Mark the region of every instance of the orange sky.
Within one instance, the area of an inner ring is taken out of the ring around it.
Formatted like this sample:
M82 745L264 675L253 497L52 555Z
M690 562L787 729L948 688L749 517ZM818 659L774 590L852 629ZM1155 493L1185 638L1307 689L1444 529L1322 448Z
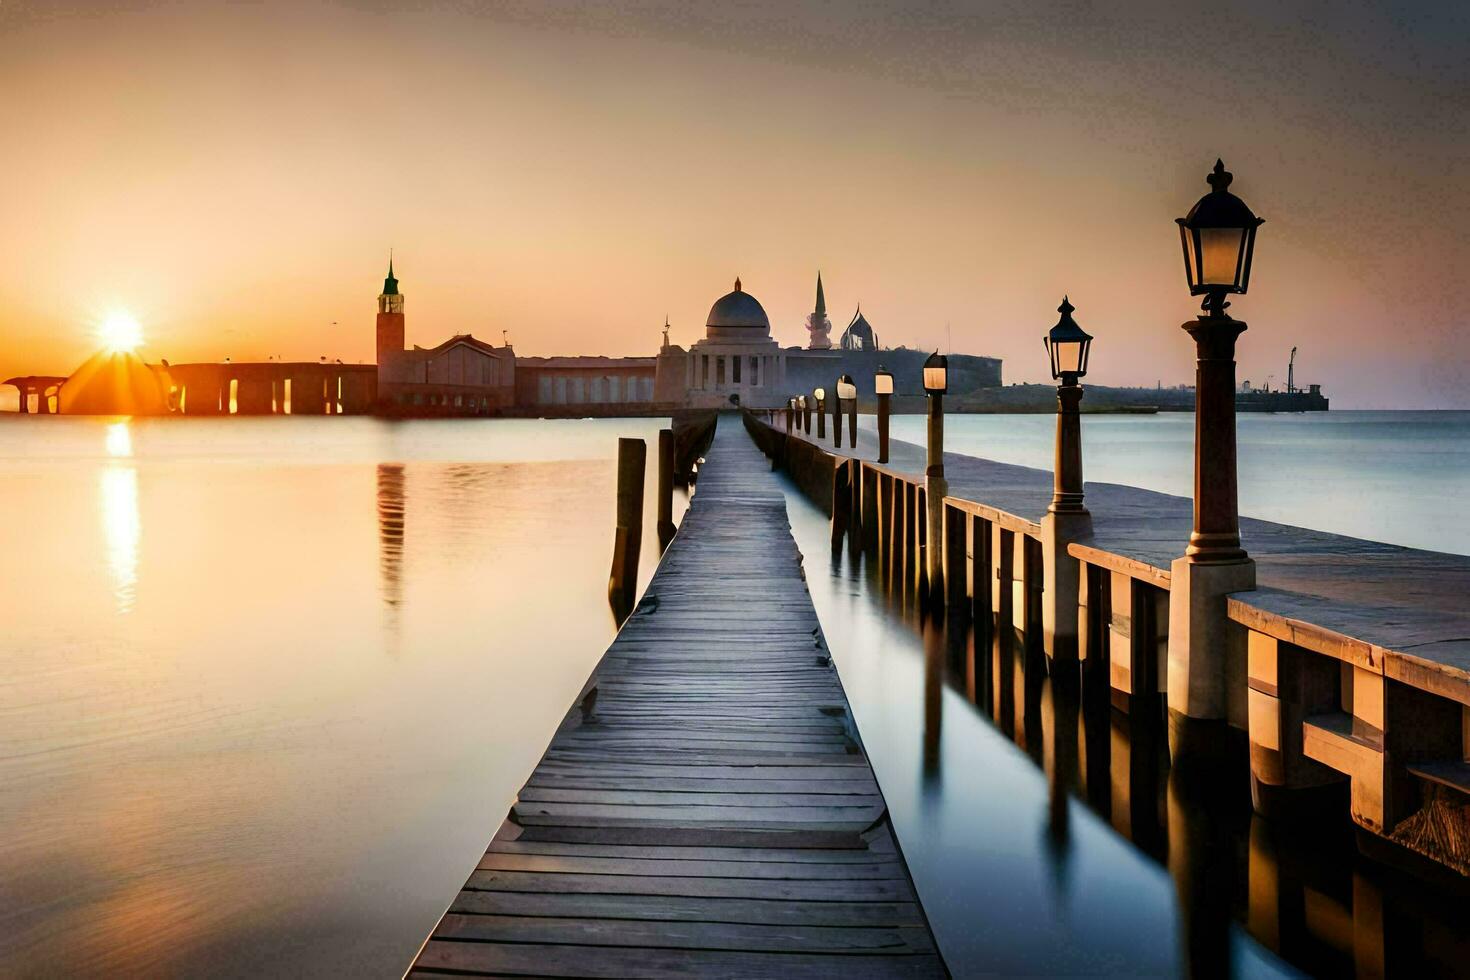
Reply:
M1235 189L1263 218L1252 290L1232 311L1252 324L1240 347L1241 377L1284 384L1288 348L1299 345L1299 380L1323 382L1335 407L1470 407L1462 278L1470 260L1468 16L1460 6L1404 13L1365 4L1297 11L1277 2L1189 11L1174 3L1115 5L837 3L542 2L41 3L0 4L0 85L8 106L0 270L0 374L71 372L94 348L93 330L110 309L128 309L143 323L150 360L372 358L374 300L391 245L407 302L409 342L430 345L457 331L497 340L504 328L520 353L651 354L666 312L676 343L698 338L708 306L738 275L769 310L778 340L799 344L818 266L839 331L858 301L886 344L944 346L1004 357L1006 381L1043 378L1041 338L1064 291L1096 340L1090 380L1107 384L1191 381L1191 346L1177 324L1198 310L1184 288L1174 219L1200 195L1216 154L1236 175Z

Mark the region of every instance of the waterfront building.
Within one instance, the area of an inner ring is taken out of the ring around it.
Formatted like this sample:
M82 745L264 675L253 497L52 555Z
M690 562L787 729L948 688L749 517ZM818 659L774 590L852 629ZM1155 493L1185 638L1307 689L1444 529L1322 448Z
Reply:
M669 342L667 327L656 363L655 401L659 404L693 408L718 408L737 404L754 408L782 407L791 394L810 392L817 387L831 388L842 373L853 376L863 401L874 399L873 379L880 365L895 373L895 394L922 396L922 364L929 351L905 348L879 349L876 332L859 309L837 347L829 342L824 285L818 275L816 310L805 319L809 333L808 347L782 347L772 338L769 318L762 304L736 280L734 290L716 300L707 317L704 337L686 349ZM950 370L958 391L1000 386L1001 360L967 355L951 355Z
M516 404L516 356L508 342L498 347L467 334L456 334L434 348L406 347L404 301L391 261L378 302L376 326L377 394L380 407L388 414L475 415L499 414Z
M665 344L658 359L658 368L664 372L662 385L656 380L655 389L671 396L679 389L684 408L719 408L737 404L753 407L773 407L784 402L788 394L785 388L785 354L771 335L769 317L758 299L744 291L737 277L733 290L717 299L708 312L705 337L694 343L686 353Z

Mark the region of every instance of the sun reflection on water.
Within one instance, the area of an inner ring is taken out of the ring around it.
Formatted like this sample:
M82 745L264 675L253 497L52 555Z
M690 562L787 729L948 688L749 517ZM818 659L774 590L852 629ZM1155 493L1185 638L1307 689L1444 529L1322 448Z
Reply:
M129 422L121 421L108 425L106 435L106 450L112 460L102 471L100 484L102 517L109 564L118 611L124 613L131 611L135 603L141 523L139 511L137 473L132 461L132 443Z
M108 424L106 432L106 450L108 455L115 458L131 457L133 455L131 435L129 422L125 420Z

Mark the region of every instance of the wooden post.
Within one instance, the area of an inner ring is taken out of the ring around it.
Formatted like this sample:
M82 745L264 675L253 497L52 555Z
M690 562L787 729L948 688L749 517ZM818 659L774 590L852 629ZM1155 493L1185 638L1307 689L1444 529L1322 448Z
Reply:
M971 566L969 574L972 584L971 596L972 614L976 621L982 624L987 635L993 631L994 575L992 568L992 552L993 538L991 522L979 517L972 517L970 531Z
M970 519L967 513L957 508L945 505L944 510L944 595L949 615L962 619L969 617L969 585L967 577L969 562L967 534Z
M672 520L673 478L674 466L674 439L672 429L661 429L659 433L658 486L658 505L657 529L661 552L666 549L676 533L676 528Z
M834 448L840 450L842 446L842 436L843 422L842 399L834 394L832 399L833 409L833 420ZM834 392L839 389L834 385ZM836 383L840 385L840 381Z
M883 464L888 463L889 452L890 410L891 395L885 394L878 394L877 399L878 406L877 417L878 439L879 443L878 452L878 463Z
M618 442L618 472L614 552L608 590L610 604L620 624L632 610L637 588L637 576L641 546L646 445L642 439L620 438Z

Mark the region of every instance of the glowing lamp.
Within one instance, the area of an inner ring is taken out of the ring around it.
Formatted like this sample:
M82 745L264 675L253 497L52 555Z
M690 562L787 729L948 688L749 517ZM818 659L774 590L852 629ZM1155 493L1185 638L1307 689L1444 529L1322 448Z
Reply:
M923 368L923 383L926 393L930 395L944 395L947 391L947 357L936 352L926 359Z
M836 386L836 392L839 402L845 403L857 400L857 390L854 382L850 375L844 374L838 380Z
M1211 316L1224 316L1226 293L1247 293L1251 269L1256 231L1262 222L1242 200L1227 190L1234 176L1224 169L1222 160L1217 160L1212 172L1207 178L1211 191L1198 200L1186 217L1178 219L1188 284L1192 295L1205 295L1203 307Z
M1052 377L1066 385L1075 385L1080 378L1086 374L1092 338L1071 318L1074 308L1065 296L1063 302L1058 308L1062 316L1043 340L1050 358Z
M875 394L880 395L892 395L894 390L893 379L893 375L880 365L874 376Z
M821 387L819 387L814 390L813 394L816 401L819 405L824 403L826 394L825 389Z

